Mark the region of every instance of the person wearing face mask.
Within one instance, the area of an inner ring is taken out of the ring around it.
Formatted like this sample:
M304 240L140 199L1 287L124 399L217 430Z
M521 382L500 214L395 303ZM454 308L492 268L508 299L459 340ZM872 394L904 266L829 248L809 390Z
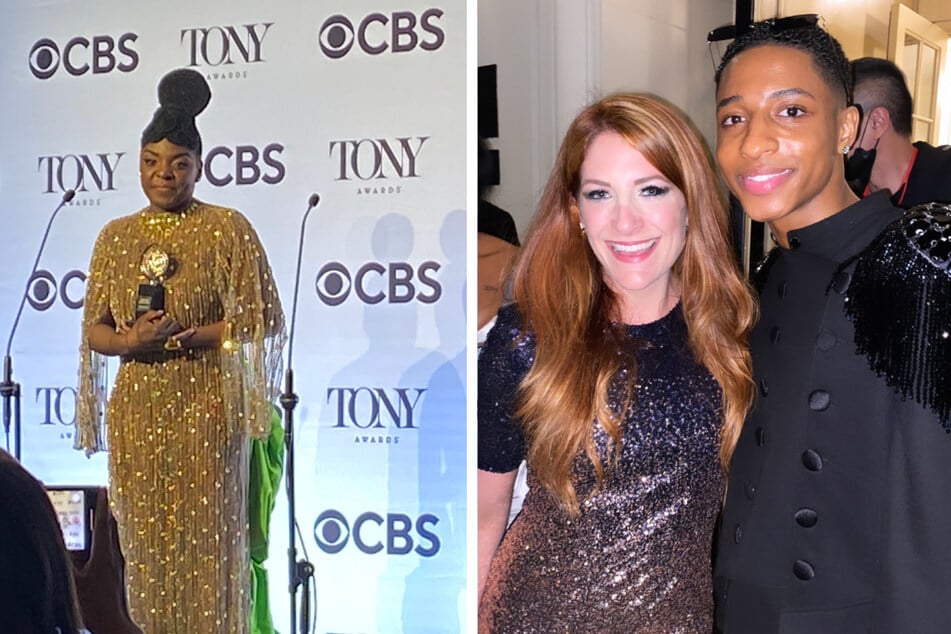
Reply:
M934 147L923 141L912 143L912 97L907 87L903 73L892 61L865 56L850 63L854 87L854 104L862 110L859 136L846 161L846 178L855 193L863 198L876 191L888 190L894 205L906 209L925 202L951 202L951 146Z

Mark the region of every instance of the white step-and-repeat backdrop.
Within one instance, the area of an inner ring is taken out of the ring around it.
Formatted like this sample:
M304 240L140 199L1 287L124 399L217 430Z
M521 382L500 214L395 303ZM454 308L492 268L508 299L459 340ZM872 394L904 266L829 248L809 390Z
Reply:
M0 332L6 338L49 215L67 189L75 189L75 199L57 215L39 270L29 282L28 302L13 344L14 377L22 386L22 462L43 481L59 484L105 484L106 455L86 458L72 446L80 320L86 270L95 237L106 221L146 205L136 176L140 135L157 105L156 84L172 68L192 67L206 75L214 97L197 122L204 141L204 171L195 193L200 199L241 209L254 224L268 252L286 309L290 310L299 225L312 192L322 199L307 224L293 363L300 403L296 411L297 515L307 552L316 569L317 632L451 632L465 629L465 273L466 9L464 1L295 0L140 3L117 0L6 0L0 44ZM288 629L286 506L282 490L271 522L271 607L280 630Z

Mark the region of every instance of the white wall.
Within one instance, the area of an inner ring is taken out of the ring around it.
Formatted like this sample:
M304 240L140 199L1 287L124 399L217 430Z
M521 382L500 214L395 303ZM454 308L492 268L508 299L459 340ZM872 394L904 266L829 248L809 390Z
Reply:
M478 7L478 64L497 64L500 137L492 142L501 154L501 185L491 194L494 201L513 214L523 237L567 125L584 104L599 96L620 90L646 91L662 95L686 111L709 141L714 141L713 95L713 68L705 38L710 29L733 20L733 0L668 0L662 3L651 0L543 0L511 2L507 0L480 0Z
M885 57L887 53L889 19L893 0L852 0L846 3L839 0L785 0L779 3L778 15L795 15L805 13L818 13L825 19L829 32L840 42L847 57L853 59L865 56Z

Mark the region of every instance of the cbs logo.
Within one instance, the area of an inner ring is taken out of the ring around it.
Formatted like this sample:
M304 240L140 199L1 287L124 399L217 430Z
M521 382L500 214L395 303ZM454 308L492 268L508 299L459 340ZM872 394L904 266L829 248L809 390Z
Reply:
M36 271L30 278L27 285L27 301L36 311L45 311L51 308L56 301L57 297L61 298L63 303L70 309L80 309L83 305L84 301L86 274L79 270L70 270L58 282L51 272L42 269Z
M286 168L280 157L285 147L279 143L271 143L261 149L252 145L238 145L233 148L225 146L216 146L206 153L204 163L204 175L210 184L217 187L227 186L233 182L236 185L251 185L261 182L272 185L282 182L286 174Z
M433 261L425 261L417 267L405 262L392 262L385 266L377 261L364 264L353 274L341 262L331 262L324 265L318 272L316 280L316 291L322 302L330 306L337 306L345 302L352 292L365 304L377 304L385 301L392 304L407 303L415 300L427 304L435 303L442 296L442 286L434 276L440 269L440 264Z
M338 14L327 18L320 27L318 41L321 50L329 58L338 59L347 55L356 43L363 52L369 55L379 55L389 50L394 53L407 52L418 48L428 51L434 51L441 47L445 40L445 32L436 21L444 15L441 9L432 8L423 12L419 17L411 11L395 11L389 16L382 13L372 13L362 18L356 26L348 17Z
M331 509L323 512L316 519L314 525L314 537L319 548L325 553L336 554L340 552L351 542L364 554L375 554L385 550L387 555L406 555L413 552L423 557L432 557L439 551L441 544L439 538L431 529L439 523L439 518L431 514L423 514L414 519L402 513L389 513L384 517L374 512L365 512L358 516L351 526L344 515L339 511Z
M122 72L130 72L139 66L139 54L131 46L139 38L137 34L129 32L115 38L109 35L94 36L91 40L83 36L72 37L61 49L56 42L48 38L39 39L30 50L29 64L32 74L39 79L45 80L53 76L61 65L71 76L81 76L91 71L94 74L104 74L117 69Z

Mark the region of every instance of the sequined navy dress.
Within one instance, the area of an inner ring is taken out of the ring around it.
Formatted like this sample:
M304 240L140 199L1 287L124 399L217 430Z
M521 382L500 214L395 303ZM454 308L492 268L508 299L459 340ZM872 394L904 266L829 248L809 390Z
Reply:
M623 431L621 456L600 490L582 503L579 516L571 519L529 470L529 491L522 510L506 534L492 562L479 613L479 632L544 632L707 633L712 631L711 548L714 527L725 484L718 456L720 389L708 371L697 363L688 348L686 327L679 305L664 317L650 324L628 327L630 337L649 343L637 353L638 369L634 405L630 408ZM514 392L534 361L535 341L531 335L519 340L520 319L514 306L503 307L479 359L479 469L496 472L512 472L524 456L525 446L519 425L512 418ZM572 476L581 500L594 488L594 469L582 452L573 463ZM595 424L595 438L604 455L606 433Z

